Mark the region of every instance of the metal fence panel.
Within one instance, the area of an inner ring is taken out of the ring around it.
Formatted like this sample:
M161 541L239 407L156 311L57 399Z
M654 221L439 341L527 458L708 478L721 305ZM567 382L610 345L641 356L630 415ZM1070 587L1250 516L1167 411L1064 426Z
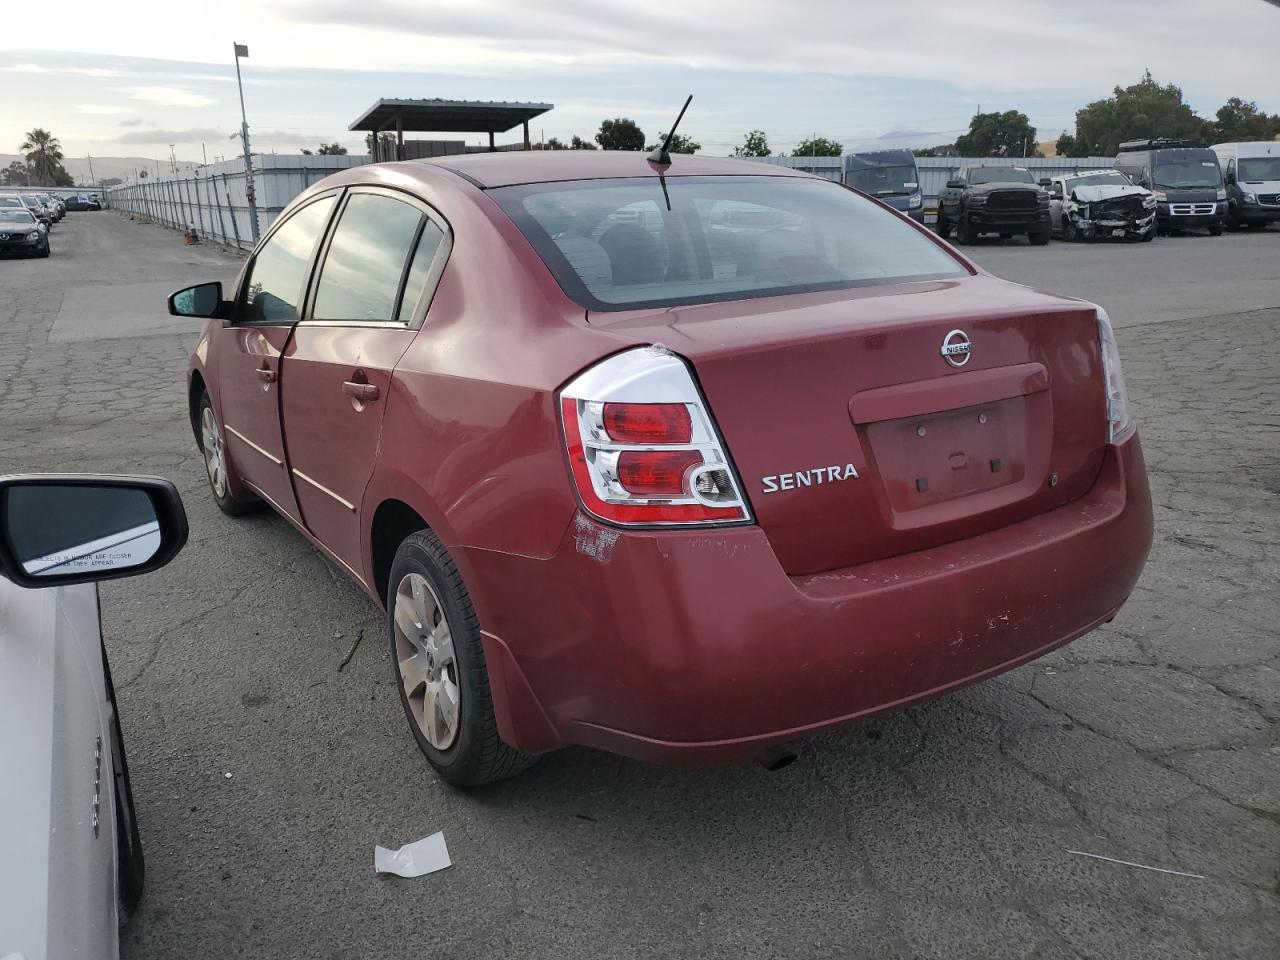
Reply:
M104 190L108 205L133 215L181 230L194 229L203 237L245 249L252 248L253 231L247 200L243 160L239 158L199 167L190 175L149 178ZM334 172L371 162L369 156L253 155L259 232L264 232L287 205L305 189Z

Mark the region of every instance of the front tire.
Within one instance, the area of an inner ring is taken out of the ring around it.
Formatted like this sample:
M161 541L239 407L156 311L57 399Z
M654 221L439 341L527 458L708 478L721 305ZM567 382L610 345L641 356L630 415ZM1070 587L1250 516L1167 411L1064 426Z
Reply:
M1037 246L1042 246L1047 245L1050 241L1050 232L1047 228L1030 233L1028 236L1029 244Z
M230 493L230 472L232 468L226 452L225 440L213 409L209 395L207 391L202 394L198 409L199 445L204 460L211 493L219 509L228 516L238 517L258 511L263 506L260 500L239 500Z
M1208 234L1212 237L1217 237L1222 235L1223 231L1223 224L1221 222L1212 224L1208 228Z
M443 780L456 787L475 787L508 778L528 768L536 759L511 748L499 737L478 620L462 579L447 551L432 532L425 530L410 535L399 547L388 580L386 603L389 641L394 679L409 726L423 755Z
M939 212L936 219L935 229L938 236L945 240L949 238L950 230L950 224L943 214Z
M972 244L977 239L977 235L971 226L962 215L956 226L956 235L957 243L964 245Z

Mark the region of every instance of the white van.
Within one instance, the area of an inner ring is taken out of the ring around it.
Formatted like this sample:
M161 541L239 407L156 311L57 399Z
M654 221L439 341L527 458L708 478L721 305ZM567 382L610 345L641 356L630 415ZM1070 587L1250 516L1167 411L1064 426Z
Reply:
M1264 229L1269 222L1280 221L1280 141L1261 141L1217 144L1213 146L1223 172L1228 198L1227 225L1233 230L1245 225L1252 229Z

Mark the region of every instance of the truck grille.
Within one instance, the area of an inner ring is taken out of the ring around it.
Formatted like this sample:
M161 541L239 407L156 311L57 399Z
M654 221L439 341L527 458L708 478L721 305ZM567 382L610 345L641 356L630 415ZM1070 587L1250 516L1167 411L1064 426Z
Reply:
M989 193L986 205L987 210L1006 211L1033 211L1037 209L1037 193L1030 190L1010 189L1008 190L997 190Z
M1280 194L1266 194L1264 195L1259 195L1258 199L1260 203L1270 205L1280 205Z
M1207 203L1170 203L1169 208L1170 216L1208 216L1214 214L1217 205L1211 201Z

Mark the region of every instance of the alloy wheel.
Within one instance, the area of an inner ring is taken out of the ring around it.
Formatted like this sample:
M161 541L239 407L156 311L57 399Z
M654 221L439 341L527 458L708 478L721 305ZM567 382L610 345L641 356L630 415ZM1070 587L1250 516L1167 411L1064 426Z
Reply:
M226 496L227 489L225 455L223 444L211 407L206 404L201 415L201 431L202 447L209 479L215 496L220 499Z
M437 594L425 576L411 572L401 579L395 595L394 623L397 669L413 719L431 746L440 751L448 750L456 740L461 719L460 704L459 669L449 623Z

